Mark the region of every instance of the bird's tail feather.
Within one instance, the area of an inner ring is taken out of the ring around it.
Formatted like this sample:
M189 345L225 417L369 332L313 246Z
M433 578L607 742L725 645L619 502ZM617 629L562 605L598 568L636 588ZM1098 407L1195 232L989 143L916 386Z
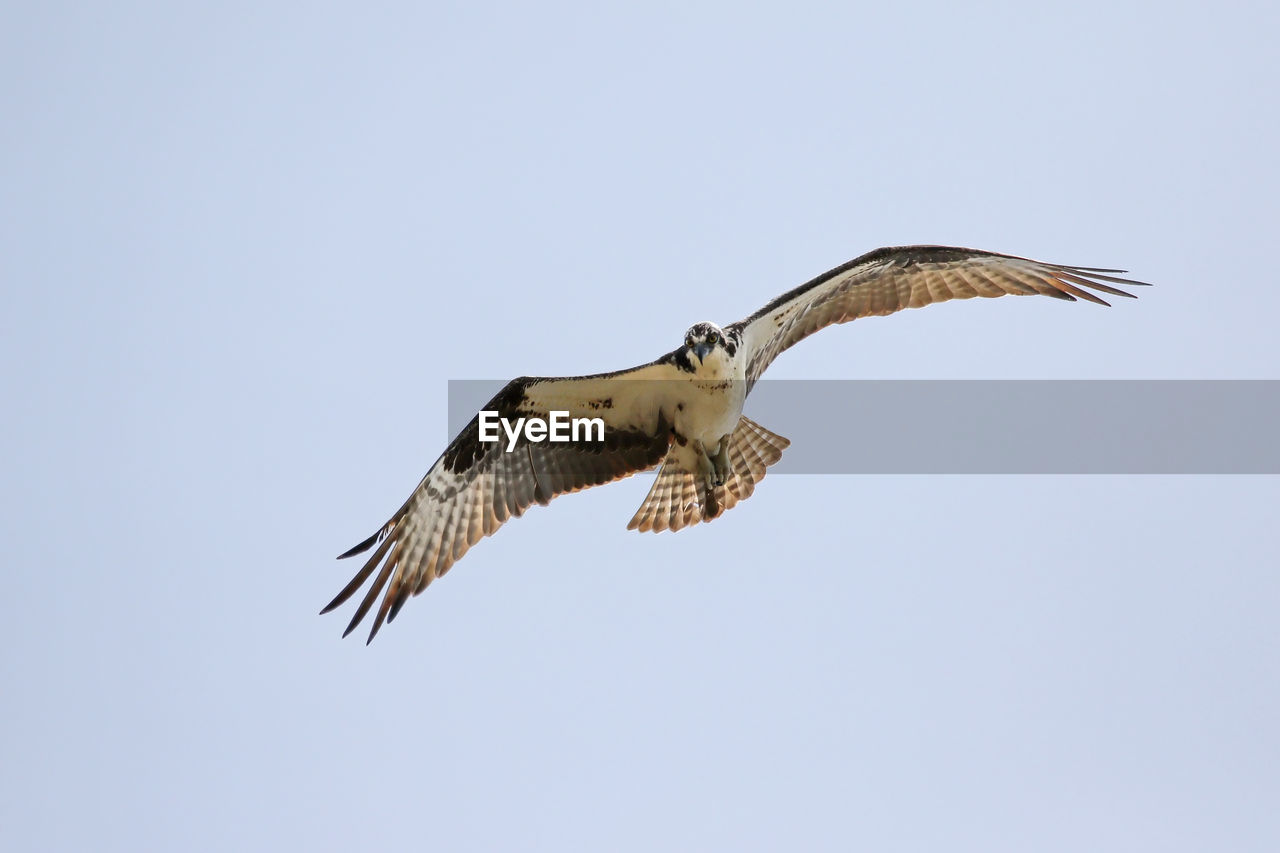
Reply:
M657 532L670 529L674 531L704 521L710 521L751 495L769 466L777 462L791 442L743 416L730 438L728 452L733 472L724 485L709 491L703 481L679 466L674 449L669 453L646 498L629 523L628 529Z

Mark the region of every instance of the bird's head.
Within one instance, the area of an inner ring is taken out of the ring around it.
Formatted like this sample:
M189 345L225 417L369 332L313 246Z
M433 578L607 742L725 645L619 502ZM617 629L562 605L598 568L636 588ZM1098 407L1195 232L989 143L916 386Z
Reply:
M723 330L712 322L701 322L694 325L687 331L684 343L691 362L699 367L706 365L708 361L723 360L727 361L731 356L727 348L730 342Z

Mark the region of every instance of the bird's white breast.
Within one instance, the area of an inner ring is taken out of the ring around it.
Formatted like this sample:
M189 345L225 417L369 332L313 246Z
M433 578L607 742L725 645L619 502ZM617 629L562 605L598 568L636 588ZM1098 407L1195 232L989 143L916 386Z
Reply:
M677 432L689 439L700 441L708 447L714 447L720 440L735 429L741 415L746 394L745 359L730 357L722 348L711 353L690 378L683 408L675 413L675 427Z

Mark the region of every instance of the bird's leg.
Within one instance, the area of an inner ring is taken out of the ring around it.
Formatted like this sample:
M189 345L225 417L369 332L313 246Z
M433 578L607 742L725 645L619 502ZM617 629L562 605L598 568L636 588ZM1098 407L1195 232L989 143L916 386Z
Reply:
M693 445L697 461L697 477L703 481L708 490L713 490L717 484L716 479L716 473L715 466L703 443L699 440L694 440Z
M724 484L732 477L733 469L728 452L730 436L725 435L720 442L715 456L710 460L714 471L715 485L719 486Z

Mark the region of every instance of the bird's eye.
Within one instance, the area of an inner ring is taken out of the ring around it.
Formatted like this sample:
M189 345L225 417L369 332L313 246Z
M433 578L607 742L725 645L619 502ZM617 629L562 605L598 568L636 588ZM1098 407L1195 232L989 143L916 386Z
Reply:
M713 332L708 335L707 340L708 344L715 345L718 341L718 333Z

